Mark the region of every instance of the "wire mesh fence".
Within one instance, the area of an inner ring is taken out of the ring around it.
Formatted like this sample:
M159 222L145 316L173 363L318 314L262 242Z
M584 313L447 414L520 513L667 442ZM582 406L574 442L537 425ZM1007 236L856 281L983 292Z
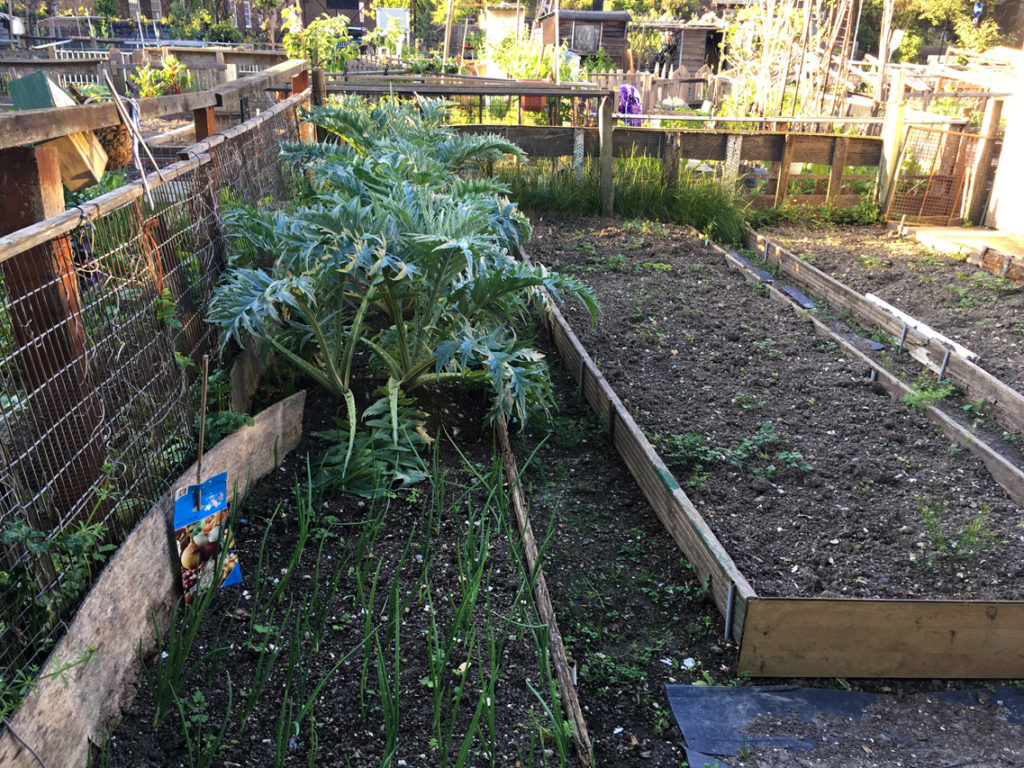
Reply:
M295 108L302 98L295 97L208 141L209 147L164 170L166 182L151 174L151 198L136 183L76 207L48 222L46 237L27 237L0 253L0 565L0 713L14 706L108 555L196 455L196 360L215 350L216 332L203 318L216 281L226 265L225 239L221 227L221 196L225 189L244 201L282 204L291 192L278 158L280 140L299 140Z
M957 225L965 219L971 182L976 171L980 135L911 125L901 152L892 191L886 209L886 217L928 224Z

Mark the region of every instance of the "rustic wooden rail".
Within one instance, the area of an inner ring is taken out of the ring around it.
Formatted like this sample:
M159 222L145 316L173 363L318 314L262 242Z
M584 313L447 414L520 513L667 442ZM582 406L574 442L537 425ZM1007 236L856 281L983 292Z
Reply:
M775 133L731 131L687 131L659 128L642 128L615 126L612 130L611 153L616 158L638 156L660 158L668 168L678 168L680 161L685 159L719 161L725 162L724 177L735 179L740 176L740 165L750 163L770 163L772 168L766 193L746 196L752 206L758 208L776 206L787 200L805 204L832 204L843 208L860 203L860 196L842 192L847 168L858 166L877 167L881 161L883 140L879 138L779 132ZM459 126L459 130L472 133L495 133L515 142L531 157L556 157L573 155L576 136L582 133L584 156L600 156L599 129L555 126L469 125ZM788 194L791 178L790 167L794 162L831 166L824 194Z
M119 125L121 121L116 106L111 102L72 107L28 110L0 114L0 150L53 139L75 133ZM263 91L273 89L309 71L305 60L291 60L206 91L138 100L141 119L155 118L190 112L199 119L198 111L212 118L212 110L225 104L227 98L244 98Z

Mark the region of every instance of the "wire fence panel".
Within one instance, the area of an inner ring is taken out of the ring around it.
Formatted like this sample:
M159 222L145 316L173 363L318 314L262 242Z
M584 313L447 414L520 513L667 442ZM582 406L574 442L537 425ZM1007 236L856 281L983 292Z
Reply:
M88 588L106 556L120 543L196 454L197 361L216 347L216 330L204 320L215 283L227 264L221 221L221 192L226 189L246 201L282 205L290 190L278 157L281 140L299 140L294 98L235 128L213 151L165 170L167 182L152 181L151 200L136 193L114 193L114 203L82 203L78 218L58 217L51 240L4 257L0 264L0 572L0 713L15 705L39 664L62 633L64 622Z
M902 150L885 217L891 220L900 219L925 224L958 225L965 219L968 194L977 164L980 135L911 125Z

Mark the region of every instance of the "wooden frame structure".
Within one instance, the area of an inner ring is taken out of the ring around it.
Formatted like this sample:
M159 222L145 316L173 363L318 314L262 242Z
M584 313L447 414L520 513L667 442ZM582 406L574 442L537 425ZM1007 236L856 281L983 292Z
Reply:
M1024 675L1024 644L1019 643L1024 624L1024 601L885 600L763 597L757 594L712 532L609 384L556 307L544 312L545 322L565 365L596 413L657 516L693 565L699 579L709 578L709 594L726 621L726 632L740 644L739 671L758 677L879 677L1012 678ZM1024 473L938 409L930 406L925 413L952 439L980 455L998 482L1015 498L1024 501ZM807 313L816 330L875 372L879 383L894 397L902 397L910 388L857 349L850 341ZM741 271L748 282L760 283L763 279L737 256L713 245L730 268ZM987 373L969 368L961 358L947 371L959 370L961 381L990 383ZM870 303L830 277L832 294L845 297L848 306ZM788 296L769 284L770 297L803 313ZM932 344L911 337L913 346L924 349ZM799 272L787 258L791 277Z
M611 153L614 158L638 156L660 158L668 168L676 168L686 159L720 161L725 162L724 177L735 179L739 177L741 164L760 162L772 164L765 193L745 196L753 208L774 207L786 202L805 204L831 204L840 207L851 207L860 203L860 196L843 192L844 182L853 178L846 171L851 166L876 166L881 162L882 142L880 138L779 132L763 133L732 131L690 131L615 126L612 130ZM557 157L573 155L576 136L581 132L585 156L601 157L600 129L547 126L466 125L458 129L473 133L494 133L514 141L531 157ZM825 189L813 194L788 194L791 164L800 162L831 166L827 177L805 176Z

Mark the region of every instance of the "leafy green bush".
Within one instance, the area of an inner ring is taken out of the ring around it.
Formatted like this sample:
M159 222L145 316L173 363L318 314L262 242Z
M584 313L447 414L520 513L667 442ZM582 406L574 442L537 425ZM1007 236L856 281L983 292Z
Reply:
M178 94L193 90L194 84L192 76L183 63L170 53L163 60L161 66L157 68L152 67L148 62L141 68L131 75L131 79L139 88L139 95L143 98Z
M298 7L289 6L282 11L283 27L285 33L282 41L288 58L304 58L314 65L322 67L329 71L342 71L349 60L359 55L359 46L350 36L348 32L349 18L343 15L329 16L325 14L315 19L307 26L303 24L301 12Z
M243 40L243 35L238 29L228 22L220 22L210 26L203 36L204 40L210 42L233 43L241 43Z
M351 380L357 351L368 354L371 375L383 382L385 395L363 415L376 420L374 450L380 448L380 415L385 412L392 446L408 445L411 420L400 415L403 398L418 389L452 380L489 387L495 396L490 415L526 419L531 412L547 408L551 389L542 355L515 336L514 321L524 315L542 287L556 297L577 296L595 316L598 309L586 287L574 279L522 264L514 258L529 233L529 225L495 181L461 175L508 154L519 155L516 145L494 136L456 135L446 124L446 107L439 102L367 104L351 97L338 106L316 108L308 117L335 137L334 143L284 145L283 158L305 182L301 200L287 211L265 212L240 207L224 215L231 241L277 256L271 270L242 266L229 271L214 295L209 318L222 329L221 343L245 341L251 333L264 338L283 359L346 402L345 447L332 458L335 478L366 479L350 462L374 454L357 435L359 420Z

